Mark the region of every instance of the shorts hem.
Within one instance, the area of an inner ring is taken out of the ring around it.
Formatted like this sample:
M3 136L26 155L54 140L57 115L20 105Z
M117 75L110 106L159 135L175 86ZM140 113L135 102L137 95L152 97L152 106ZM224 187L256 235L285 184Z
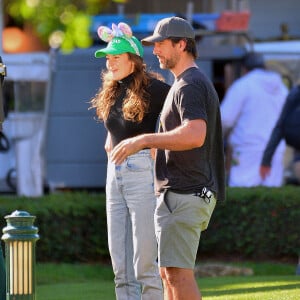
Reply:
M188 265L190 266L179 264L174 264L174 261L173 263L169 262L165 263L159 263L159 267L164 268L171 267L175 268L190 269L194 269L195 265L192 266Z

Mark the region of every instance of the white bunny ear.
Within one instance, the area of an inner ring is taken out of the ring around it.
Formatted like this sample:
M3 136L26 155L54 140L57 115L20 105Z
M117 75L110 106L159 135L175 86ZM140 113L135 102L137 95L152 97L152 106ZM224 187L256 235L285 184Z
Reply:
M100 26L97 31L99 38L106 42L110 42L114 36L113 33L113 31L109 28L105 26Z
M127 24L123 22L121 22L118 24L118 28L123 34L124 35L129 38L133 37L132 36L132 32L131 27Z
M112 23L112 30L114 37L119 37L123 36L123 32L120 30L116 24Z

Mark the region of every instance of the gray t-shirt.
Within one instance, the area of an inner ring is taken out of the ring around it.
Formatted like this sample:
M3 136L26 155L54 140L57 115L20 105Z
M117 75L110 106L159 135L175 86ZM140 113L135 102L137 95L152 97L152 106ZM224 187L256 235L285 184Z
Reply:
M169 131L179 126L186 120L204 119L207 124L207 132L204 146L184 151L174 151L158 149L157 153L155 170L156 180L156 192L159 193L165 189L169 189L179 193L188 193L201 192L202 188L206 187L215 193L218 200L225 200L225 177L223 140L218 96L212 84L204 74L197 67L193 67L186 70L176 79L169 92L164 105L161 115L159 131L164 132Z

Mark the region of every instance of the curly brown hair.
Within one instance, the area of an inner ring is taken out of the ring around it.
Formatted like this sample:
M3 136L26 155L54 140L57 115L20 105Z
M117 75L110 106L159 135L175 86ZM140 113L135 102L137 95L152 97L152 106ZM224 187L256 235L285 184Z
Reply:
M128 53L130 59L134 64L133 80L127 90L122 109L123 113L124 119L134 122L141 122L143 119L149 108L148 94L146 90L151 78L155 76L150 73L146 72L146 66L144 63L142 58L134 54ZM99 120L105 121L108 117L111 108L118 96L118 82L112 79L107 70L106 70L101 73L102 85L96 95L91 101L91 107L96 109L96 113Z

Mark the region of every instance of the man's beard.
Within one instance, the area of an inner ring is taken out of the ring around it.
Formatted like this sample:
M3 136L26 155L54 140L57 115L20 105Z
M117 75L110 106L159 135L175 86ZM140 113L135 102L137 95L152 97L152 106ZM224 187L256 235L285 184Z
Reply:
M162 61L160 61L160 68L163 69L173 69L175 67L176 63L174 59L165 59Z

